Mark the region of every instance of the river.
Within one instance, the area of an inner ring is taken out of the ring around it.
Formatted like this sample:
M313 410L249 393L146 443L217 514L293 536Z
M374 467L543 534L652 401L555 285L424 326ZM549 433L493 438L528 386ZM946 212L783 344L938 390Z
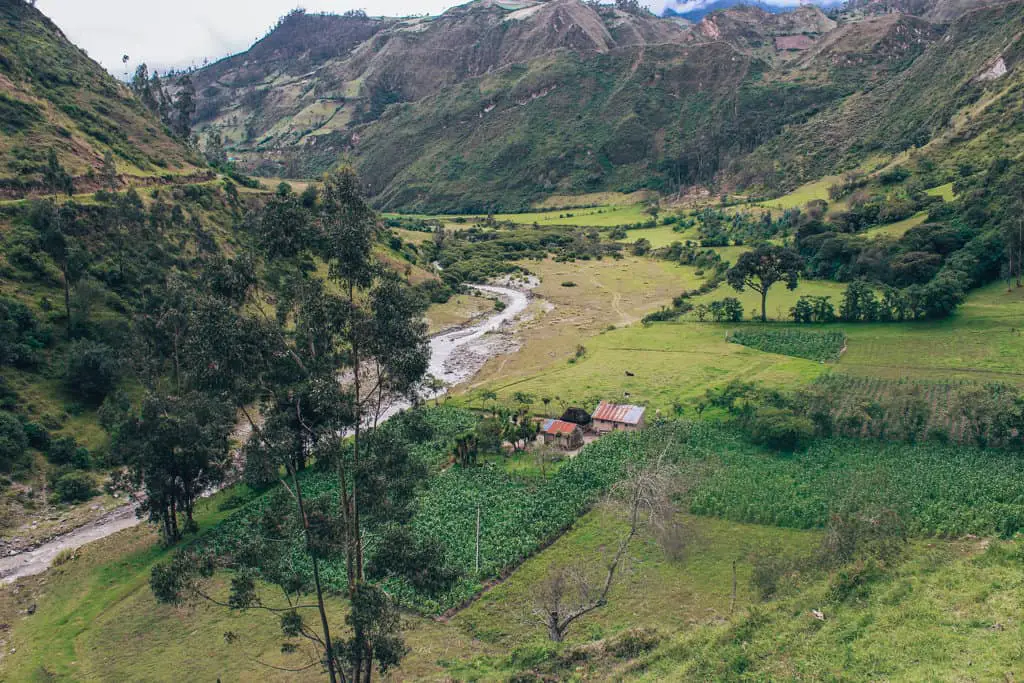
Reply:
M504 309L477 323L432 337L430 341L431 357L428 372L443 381L450 387L469 379L478 372L489 357L502 350L487 343L487 333L497 331L525 310L529 302L528 294L510 288L486 285L471 285L474 289L501 297L505 304ZM44 543L33 549L0 559L0 584L10 583L20 578L35 575L46 571L54 560L62 551L73 550L138 524L142 521L136 516L134 506L126 504L89 523ZM385 413L383 420L406 408L409 404L397 404Z

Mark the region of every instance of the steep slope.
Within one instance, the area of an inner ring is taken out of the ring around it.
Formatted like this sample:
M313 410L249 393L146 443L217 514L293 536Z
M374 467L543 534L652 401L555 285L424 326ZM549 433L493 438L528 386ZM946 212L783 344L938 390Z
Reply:
M947 150L968 134L992 148L1014 149L1011 112L1017 35L1024 27L1019 2L965 4L959 0L899 0L858 3L828 16L812 4L781 13L744 5L709 13L696 24L572 0L473 1L432 18L380 19L293 14L250 52L199 71L201 127L220 130L232 144L232 155L248 167L269 175L311 176L345 159L355 163L381 207L458 210L514 209L549 193L647 189L674 192L693 183L774 192L860 164L873 155L891 155L918 145Z
M742 184L759 183L769 186L790 186L859 163L872 154L894 154L920 146L938 163L948 163L965 147L974 148L973 162L984 165L997 155L1014 156L1024 151L1018 118L1010 112L1019 111L1024 76L1019 68L1024 30L1024 3L1013 2L978 8L954 21L940 40L931 42L911 64L873 88L854 94L802 124L789 129L732 170ZM765 174L756 178L757 169Z
M525 64L556 52L586 55L603 54L622 46L684 42L685 28L677 22L626 13L608 7L598 10L576 0L505 2L480 0L450 9L439 17L377 20L358 15L334 17L293 13L251 51L201 70L192 76L198 87L199 128L217 128L233 147L232 154L249 167L271 174L312 175L329 167L348 146L354 127L377 120L389 105L420 100L452 86L516 64ZM326 36L324 42L336 46L335 54L325 54L316 40L311 48L293 45L299 35Z
M106 152L113 151L120 174L141 178L165 174L188 175L199 172L198 161L180 144L171 138L126 89L64 37L58 28L38 10L21 0L0 0L0 157L5 161L0 169L0 196L11 197L42 190L41 175L51 148L83 190L98 186L89 176L99 170Z

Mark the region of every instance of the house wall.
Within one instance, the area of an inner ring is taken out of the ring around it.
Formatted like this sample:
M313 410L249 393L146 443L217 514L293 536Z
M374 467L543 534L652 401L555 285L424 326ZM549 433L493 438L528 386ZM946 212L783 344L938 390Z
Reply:
M602 420L594 420L593 425L594 431L598 433L605 433L615 431L636 431L644 426L644 420L643 419L636 425L630 425Z

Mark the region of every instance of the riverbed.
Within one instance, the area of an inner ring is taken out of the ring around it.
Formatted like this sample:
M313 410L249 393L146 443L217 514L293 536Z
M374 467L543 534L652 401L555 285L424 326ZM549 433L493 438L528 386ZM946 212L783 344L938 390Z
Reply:
M523 291L491 285L471 285L474 289L499 297L505 304L503 309L479 322L432 337L430 341L431 357L428 372L445 383L446 390L473 377L490 357L508 350L508 346L496 341L497 335L492 334L510 327L513 322L529 305L529 295ZM61 552L75 549L141 523L133 505L124 505L89 523L31 549L0 559L0 584L9 583L21 578L45 572ZM409 403L401 402L394 405L384 414L383 420L408 407Z

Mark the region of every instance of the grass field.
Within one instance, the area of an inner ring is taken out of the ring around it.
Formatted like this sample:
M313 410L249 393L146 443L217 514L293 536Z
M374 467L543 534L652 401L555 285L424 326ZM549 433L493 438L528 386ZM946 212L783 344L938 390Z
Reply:
M886 237L891 237L898 238L903 236L906 232L912 228L922 224L927 220L928 212L920 212L904 220L881 226L869 229L861 234L869 238Z
M575 354L578 345L590 345L589 339L610 326L626 325L637 321L645 314L667 304L683 290L696 288L701 281L693 268L650 259L629 257L620 260L609 259L558 263L550 259L540 262L530 262L522 264L542 279L535 291L542 299L531 304L527 314L530 319L519 327L522 346L518 352L491 359L469 386L477 387L490 383L503 383L532 376L548 368L562 366ZM562 285L569 282L575 283L570 288Z
M535 203L532 208L539 209L555 209L567 207L578 207L616 205L629 205L640 204L658 195L649 191L640 190L629 194L618 192L602 192L579 195L552 195L541 201Z
M495 300L486 297L469 294L460 294L452 297L449 301L442 304L433 304L427 309L428 333L432 335L448 329L462 325L484 314L494 311Z
M826 369L818 362L765 353L726 342L726 336L736 325L698 323L692 313L681 323L658 323L646 328L636 326L597 333L609 322L621 322L600 289L560 288L561 278L572 276L569 264L550 264L539 293L561 299L553 311L528 324L524 330L524 348L518 354L493 360L470 388L474 391L486 385L505 397L519 391L583 404L629 396L631 401L666 411L676 402L686 403L703 394L705 388L735 379L756 380L779 386L793 386L811 380ZM971 294L956 316L946 321L815 326L816 330L841 330L848 336L848 350L834 367L839 372L892 379L906 378L996 381L1024 384L1024 335L1020 326L1024 316L1024 289L1007 294L1004 285L995 284ZM830 296L837 307L845 288L843 284L821 281L803 281L794 292L778 286L768 294L769 318L785 320L791 307L801 295ZM696 305L735 295L742 301L748 318L752 310L759 310L759 295L749 290L739 294L724 284L718 290L692 300ZM589 306L603 307L604 315L582 317L573 308L575 298ZM571 363L577 343L585 347L585 355ZM745 323L756 330L758 323Z
M699 236L697 230L692 228L682 232L675 231L672 225L665 225L652 228L634 229L627 231L626 237L618 241L631 244L642 238L648 240L655 249L667 246L674 242L684 242L688 240L699 241Z
M508 222L518 225L562 226L589 227L611 227L631 225L648 221L652 217L644 212L645 204L607 204L585 208L576 208L518 213L494 214L493 219L500 222ZM384 214L385 217L409 218L440 221L447 230L466 229L487 219L485 215L466 215Z
M944 201L949 202L955 200L955 195L953 187L953 182L931 188L925 191L928 195L941 197Z
M800 280L795 290L790 290L780 283L772 287L769 291L767 302L767 314L769 319L779 321L790 320L789 310L801 296L831 296L833 305L838 308L842 295L846 288L845 284L819 280ZM748 288L742 292L738 292L727 284L722 284L719 288L707 294L690 299L694 305L705 304L728 297L738 298L743 305L745 319L759 318L761 303L760 294ZM724 249L745 249L745 247L729 247L715 250L720 252ZM689 314L692 319L694 314Z
M927 379L965 379L985 382L998 380L1024 385L1024 338L1021 327L1024 316L1024 289L1016 289L1008 293L1004 284L996 283L971 293L954 317L943 321L894 324L847 325L843 328L849 337L849 348L838 366L845 372L889 378L912 377Z
M409 230L398 228L392 228L391 231L403 239L403 241L418 245L433 239L431 233L414 230Z
M683 322L654 324L648 328L636 326L606 332L585 342L587 354L576 362L553 362L534 374L522 378L498 379L491 385L501 396L510 396L515 392L526 392L538 396L559 397L570 404L581 404L591 410L600 399L621 400L629 393L628 402L647 405L651 411L660 410L668 415L675 402L690 402L703 394L706 388L726 383L734 379L763 381L772 385L795 385L811 380L824 370L824 366L814 361L765 353L725 341L726 334L736 326Z

